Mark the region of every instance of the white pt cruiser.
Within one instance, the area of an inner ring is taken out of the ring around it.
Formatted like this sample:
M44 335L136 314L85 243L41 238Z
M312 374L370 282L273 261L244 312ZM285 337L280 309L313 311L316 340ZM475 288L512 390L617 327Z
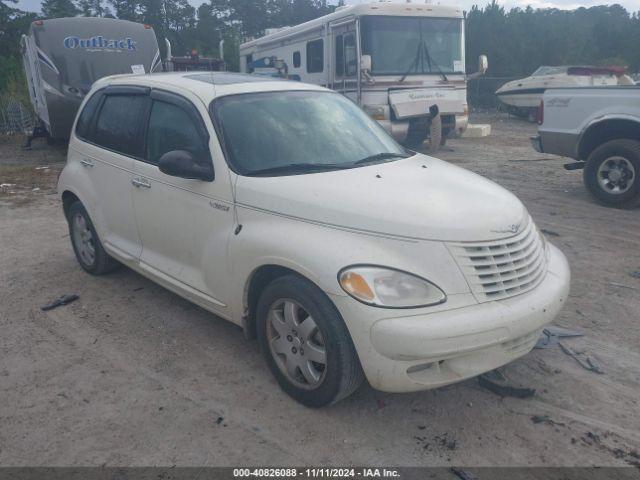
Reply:
M408 392L451 384L505 364L531 351L542 327L553 319L568 296L570 272L564 255L544 239L519 199L487 179L437 159L405 150L355 105L341 95L317 86L230 73L188 73L108 77L96 83L82 105L70 139L68 161L58 183L76 257L84 270L99 276L122 263L217 315L242 326L248 338L257 337L269 367L285 392L309 407L330 404L352 393L365 377L374 388L394 392Z

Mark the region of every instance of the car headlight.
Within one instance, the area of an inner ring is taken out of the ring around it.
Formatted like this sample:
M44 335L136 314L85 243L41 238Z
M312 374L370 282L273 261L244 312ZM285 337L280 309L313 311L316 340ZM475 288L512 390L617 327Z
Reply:
M433 305L445 302L447 297L440 288L427 280L409 273L385 267L371 266L353 266L342 269L338 276L339 283L345 292L360 302L373 306L391 308L413 308Z

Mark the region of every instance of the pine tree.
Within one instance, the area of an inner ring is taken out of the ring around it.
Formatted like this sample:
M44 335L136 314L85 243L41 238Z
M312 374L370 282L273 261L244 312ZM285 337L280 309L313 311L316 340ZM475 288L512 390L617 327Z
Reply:
M41 6L44 17L48 18L52 18L73 17L79 14L79 10L72 0L43 0Z

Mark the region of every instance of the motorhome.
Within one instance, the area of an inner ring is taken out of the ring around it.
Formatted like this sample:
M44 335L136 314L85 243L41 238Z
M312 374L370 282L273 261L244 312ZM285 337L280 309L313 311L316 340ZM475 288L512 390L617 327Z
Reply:
M146 73L163 70L156 36L151 26L128 21L106 18L78 17L32 21L28 34L22 36L21 42L24 66L32 104L40 123L33 134L58 139L68 139L76 113L84 97L94 82L106 76L125 73Z
M354 101L398 140L410 146L418 145L428 138L430 150L435 151L449 135L464 132L468 119L465 65L464 16L461 8L423 3L395 3L381 2L338 7L335 12L299 25L271 31L263 37L245 42L240 47L240 70L246 73L282 75L295 80L326 86L342 93ZM478 75L487 69L487 58L481 55Z

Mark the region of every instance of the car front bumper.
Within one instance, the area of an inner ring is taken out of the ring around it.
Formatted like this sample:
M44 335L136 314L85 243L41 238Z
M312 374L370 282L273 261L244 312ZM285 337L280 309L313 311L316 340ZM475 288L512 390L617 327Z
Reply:
M528 353L536 343L542 327L553 320L566 300L569 292L570 270L564 255L556 248L549 244L549 260L547 273L542 281L534 290L506 299L419 315L407 315L407 310L376 309L380 318L359 320L348 315L356 312L347 306L353 299L342 297L333 297L350 330L365 374L370 384L376 389L393 392L406 392L434 388L460 381L499 367ZM367 339L362 328L361 323L369 325Z

